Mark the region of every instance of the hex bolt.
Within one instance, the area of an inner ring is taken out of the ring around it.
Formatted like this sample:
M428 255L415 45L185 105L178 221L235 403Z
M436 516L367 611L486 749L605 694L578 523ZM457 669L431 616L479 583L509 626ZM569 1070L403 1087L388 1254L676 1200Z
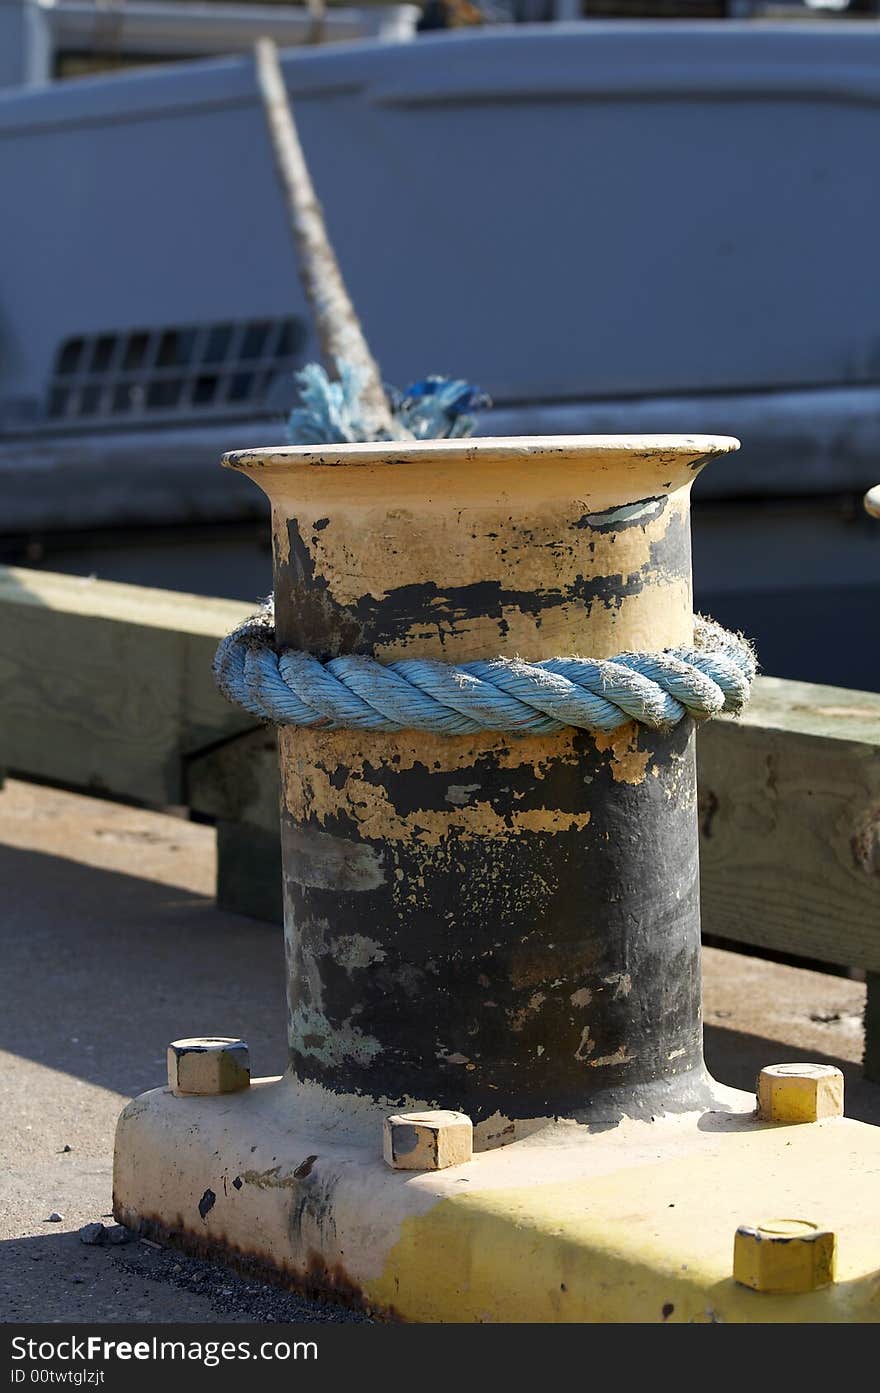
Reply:
M794 1219L769 1220L756 1226L741 1225L736 1231L734 1247L733 1276L736 1282L760 1293L794 1294L815 1291L832 1284L836 1274L837 1241L834 1233L809 1221Z
M250 1081L249 1051L246 1042L240 1039L219 1037L196 1037L174 1041L167 1048L168 1085L176 1096L231 1094L249 1087Z
M469 1162L473 1154L473 1127L470 1117L459 1111L437 1110L418 1113L398 1114L384 1119L383 1152L386 1163L394 1169L423 1171L439 1170Z
M787 1123L813 1122L842 1115L844 1102L844 1080L841 1071L834 1066L811 1063L785 1063L764 1067L758 1077L756 1087L759 1117L765 1121Z

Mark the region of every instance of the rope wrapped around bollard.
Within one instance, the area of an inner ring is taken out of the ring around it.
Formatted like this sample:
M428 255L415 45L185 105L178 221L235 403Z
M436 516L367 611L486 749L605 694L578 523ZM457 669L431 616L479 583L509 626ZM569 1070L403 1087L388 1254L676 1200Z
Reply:
M455 736L489 730L526 734L551 734L570 726L592 731L612 731L633 720L659 730L672 728L688 714L699 721L723 713L739 713L747 701L757 667L750 643L710 619L695 615L694 644L653 653L623 653L611 659L560 657L535 663L503 658L454 665L435 660L405 659L383 664L368 656L344 655L324 662L303 651L276 651L273 612L268 606L220 641L212 667L219 687L225 697L265 723L313 728L395 732L409 729Z

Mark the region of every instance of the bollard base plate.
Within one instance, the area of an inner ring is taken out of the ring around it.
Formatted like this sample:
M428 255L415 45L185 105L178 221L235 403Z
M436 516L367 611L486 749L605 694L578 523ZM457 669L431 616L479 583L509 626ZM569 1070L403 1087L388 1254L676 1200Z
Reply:
M382 1160L382 1117L390 1111L359 1098L339 1099L286 1078L256 1081L240 1094L175 1098L167 1088L144 1094L126 1107L117 1126L113 1206L117 1220L149 1236L274 1278L298 1289L355 1303L381 1316L420 1322L860 1322L880 1319L880 1193L872 1179L880 1170L880 1129L840 1117L797 1126L758 1121L753 1096L724 1089L717 1108L593 1128L557 1122L499 1149L477 1153L469 1163L434 1172L392 1171ZM731 1278L736 1227L780 1218L806 1220L837 1234L836 1282L818 1291L788 1296L749 1290Z

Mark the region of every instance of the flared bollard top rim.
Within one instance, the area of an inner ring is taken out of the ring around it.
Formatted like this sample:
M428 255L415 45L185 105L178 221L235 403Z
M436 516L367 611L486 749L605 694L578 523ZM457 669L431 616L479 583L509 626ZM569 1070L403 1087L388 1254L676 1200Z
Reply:
M620 462L624 458L692 466L695 472L711 459L738 449L741 442L732 436L664 434L633 435L583 435L488 437L413 441L395 441L297 446L278 445L230 451L223 456L223 466L245 473L266 471L290 474L299 465L308 467L373 466L401 467L408 464L467 465L475 463L487 465L527 461L531 464L570 462L585 465Z

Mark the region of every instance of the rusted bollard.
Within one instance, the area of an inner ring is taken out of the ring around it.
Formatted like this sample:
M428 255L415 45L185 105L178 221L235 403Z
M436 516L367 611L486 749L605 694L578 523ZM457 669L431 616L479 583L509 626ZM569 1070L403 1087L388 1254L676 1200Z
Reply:
M634 723L594 736L568 726L551 735L446 735L281 727L290 1067L282 1078L251 1078L241 1040L177 1040L169 1060L169 1084L131 1101L117 1123L113 1213L139 1232L413 1321L875 1320L878 1205L867 1179L880 1165L880 1133L827 1107L755 1109L755 1096L715 1085L703 1072L699 1000L699 927L693 725L687 717L665 735ZM469 661L516 654L531 660L688 646L692 635L688 487L702 464L737 443L724 438L488 440L251 451L227 459L265 488L273 504L278 644L323 658L346 654ZM786 1240L767 1203L783 1193L788 1225L816 1235L830 1262L784 1279L747 1248ZM249 663L292 695L272 654L250 633ZM816 1211L816 1177L835 1176L830 1214ZM211 1055L211 1069L186 1065L193 1050Z
M510 1139L513 1124L555 1116L583 1119L689 1107L705 1097L700 1016L698 873L693 729L688 719L666 735L630 723L609 736L568 729L551 736L394 734L282 728L280 737L291 1064L296 1075L337 1093L464 1110L474 1119L478 1147ZM537 660L575 652L598 657L692 642L693 629L689 524L689 487L703 463L737 444L727 438L481 440L244 451L224 461L253 479L272 500L277 643L325 658L347 653L467 661L499 655Z

